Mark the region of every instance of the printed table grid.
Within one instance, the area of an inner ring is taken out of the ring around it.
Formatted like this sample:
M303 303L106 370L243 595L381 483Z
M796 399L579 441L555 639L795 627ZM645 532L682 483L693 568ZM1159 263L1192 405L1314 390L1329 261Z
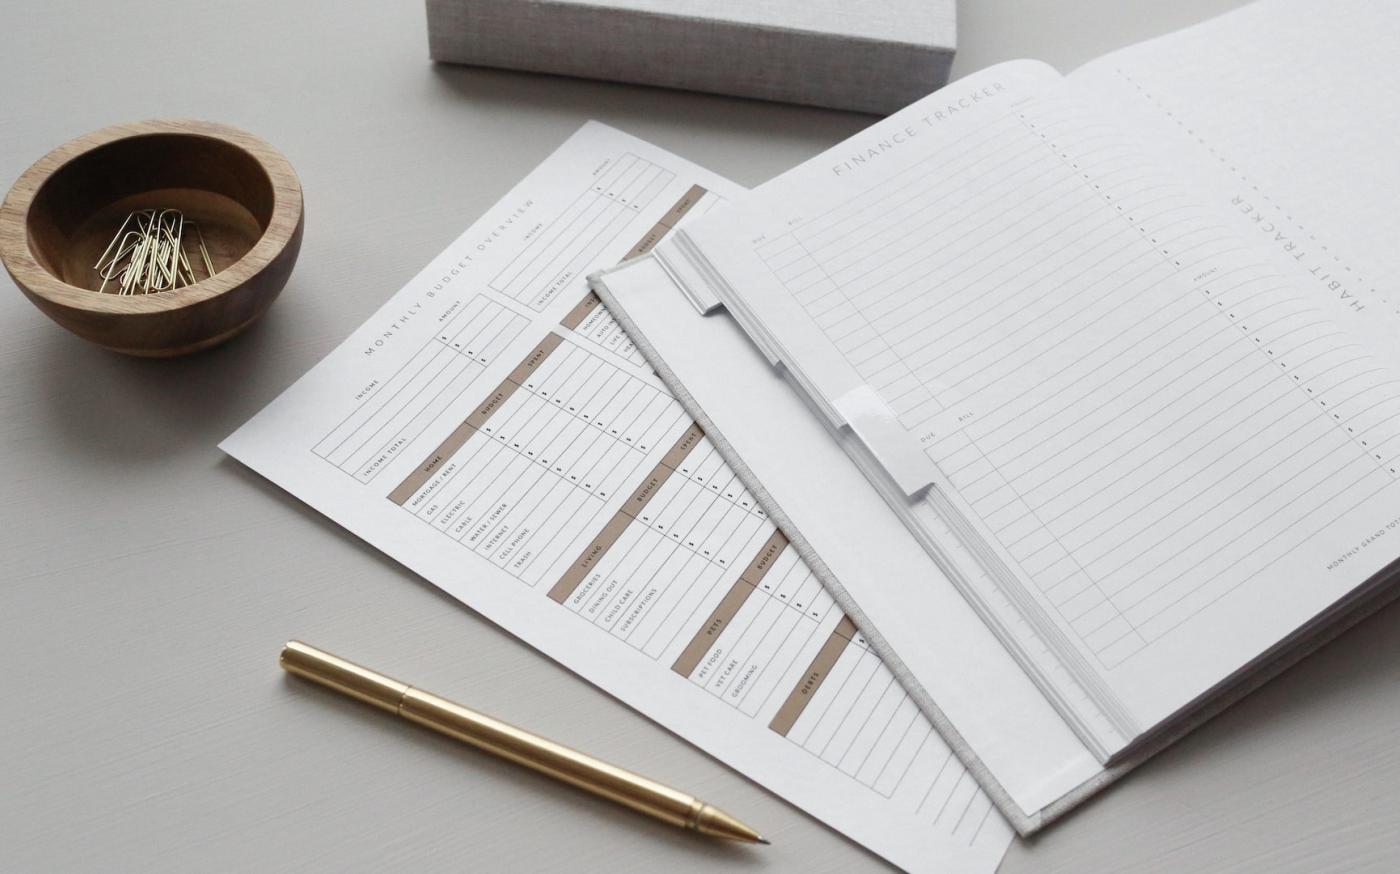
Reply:
M410 512L532 586L557 575L571 554L579 556L549 592L558 603L655 660L675 660L673 670L750 718L781 703L807 653L841 612L709 441L668 395L580 347L551 335L535 349L390 497ZM932 729L888 671L879 699L842 701L843 730L852 735L833 765L887 799L934 748ZM588 294L558 325L581 341L630 362L640 354L595 295ZM655 243L705 192L693 188L640 244L638 252ZM674 444L649 477L644 475L644 459L672 440ZM988 812L963 810L972 842ZM609 520L605 506L630 487L633 494ZM856 651L873 660L862 639L841 627ZM845 687L834 684L815 699L825 705ZM829 762L838 746L807 751Z
M656 198L674 178L673 173L631 153L619 157L556 218L547 223L515 257L489 281L490 287L540 312L563 289L598 262L598 256L623 234L640 212Z
M401 506L532 586L538 583L577 538L595 522L609 499L633 482L653 445L689 422L678 404L655 386L619 370L554 335L548 335L495 391L390 497Z
M575 308L561 321L561 325L592 344L638 367L645 365L645 360L639 349L604 305L596 293L589 291Z
M1140 164L1130 143L1101 123L1032 106L912 166L864 194L758 247L759 255L850 365L878 391L908 429L933 435L926 449L1065 623L1107 668L1119 664L1230 588L1278 560L1295 539L1278 536L1312 515L1357 505L1394 476L1400 435L1382 419L1400 403L1395 383L1367 384L1380 370L1372 360L1325 343L1325 320L1263 269L1236 269L1243 248L1159 173ZM1113 440L1122 435L1148 447L1158 425L1192 427L1205 464L1187 471ZM1249 444L1278 452L1280 483L1252 465ZM1230 385L1247 401L1216 409L1219 385ZM1270 522L1241 530L1238 519L1257 506ZM1181 278L1186 271L1216 274L1197 292ZM1244 545L1246 557L1225 565L1225 549ZM1071 290L1053 297L1044 292L1049 280ZM1066 244L1062 229L1072 225L1077 235Z
M478 375L518 338L528 323L525 319L481 294L465 301L430 340L388 379L372 388L346 418L313 447L313 453L363 483L372 481L396 456L424 431L473 384Z
M918 798L916 813L936 824L956 816L953 832L974 841L991 808L957 757L944 745L931 724L850 621L844 616L827 637L769 726L809 754L834 767L883 797L891 798L900 793Z

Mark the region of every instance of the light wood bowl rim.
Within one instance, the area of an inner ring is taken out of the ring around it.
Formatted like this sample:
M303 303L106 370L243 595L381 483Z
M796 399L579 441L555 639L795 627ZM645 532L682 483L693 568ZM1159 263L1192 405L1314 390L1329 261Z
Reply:
M303 216L302 188L288 160L273 146L251 133L226 124L192 119L160 119L111 125L70 140L49 152L28 168L14 183L0 208L0 231L9 226L13 233L0 233L0 257L23 289L57 306L88 312L121 315L173 311L214 298L239 287L266 268L290 242ZM213 276L178 289L147 295L121 295L101 293L66 283L45 269L32 252L28 216L36 197L55 172L76 159L116 141L153 135L179 135L216 139L247 153L264 171L273 190L273 214L258 241L241 258Z

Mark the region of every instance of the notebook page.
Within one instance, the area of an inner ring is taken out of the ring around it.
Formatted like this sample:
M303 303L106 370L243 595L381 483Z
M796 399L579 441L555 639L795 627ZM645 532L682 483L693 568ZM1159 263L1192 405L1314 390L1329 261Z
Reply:
M741 319L762 326L785 363L843 418L842 401L870 390L887 411L885 432L898 431L934 463L926 477L970 525L969 546L1010 586L985 598L1010 598L1095 691L1117 731L1093 735L1107 754L1196 697L1364 579L1350 572L1276 585L1268 574L1285 557L1321 572L1355 540L1391 521L1397 478L1317 395L1325 385L1357 392L1394 392L1393 370L1357 346L1328 309L1301 295L1277 294L1285 279L1236 229L1114 121L1065 91L1050 89L976 125L965 118L882 162L861 168L862 190L830 183L840 158L899 121L889 119L767 186L718 223L700 223L689 236L729 282ZM910 517L927 531L938 517L931 500L912 502ZM874 454L904 459L909 452L875 445Z
M1394 44L1400 36L1400 6L1372 0L1340 0L1322 7L1304 0L1262 0L1208 22L1101 57L1070 75L1068 84L1090 99L1112 104L1182 169L1195 175L1197 189L1215 195L1219 204L1240 217L1248 234L1265 242L1276 263L1306 279L1305 291L1346 300L1359 328L1373 324L1391 338L1400 327L1395 281L1400 274L1400 222L1389 194L1400 188L1400 169L1394 159L1395 142L1400 142L1400 117L1390 97L1400 90L1400 70L1394 62Z
M442 253L336 350L225 442L222 448L446 591L582 676L886 858L911 871L991 872L1010 841L1010 829L898 682L662 383L586 284L585 274L646 251L678 226L741 191L735 185L661 150L600 124L588 124Z
M1370 357L1392 367L1400 350L1400 300L1394 295L1400 272L1400 221L1391 196L1400 186L1394 150L1400 139L1400 117L1390 96L1400 90L1400 70L1394 63L1394 46L1400 38L1400 6L1369 0L1346 0L1321 6L1300 0L1262 0L1211 21L1104 56L1069 75L1065 87L1114 112L1228 217L1281 277L1273 283L1328 310ZM1377 464L1391 470L1400 447L1392 427L1400 410L1392 385L1360 387L1339 369L1334 380L1323 377L1314 383L1315 392ZM1335 555L1302 571L1310 578L1332 575L1349 562L1353 578L1363 578L1399 551L1381 532L1395 530L1387 524L1341 545ZM1331 363L1358 356L1356 346L1332 352Z

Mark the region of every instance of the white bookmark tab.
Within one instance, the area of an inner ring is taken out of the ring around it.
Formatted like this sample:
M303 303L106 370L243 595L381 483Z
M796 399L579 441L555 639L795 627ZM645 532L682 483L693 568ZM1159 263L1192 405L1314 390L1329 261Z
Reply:
M908 497L913 498L933 484L937 475L936 464L919 449L916 441L900 424L893 412L873 388L865 383L839 396L832 405L851 430L862 442L898 486Z
M654 250L653 255L655 259L672 278L685 297L700 315L709 315L724 305L716 290L713 278L705 275L704 271L689 257L687 251L678 247L675 240L668 240Z

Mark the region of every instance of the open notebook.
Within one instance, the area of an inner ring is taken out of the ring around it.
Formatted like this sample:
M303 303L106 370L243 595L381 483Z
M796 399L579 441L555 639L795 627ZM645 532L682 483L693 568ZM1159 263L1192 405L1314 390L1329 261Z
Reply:
M1103 57L1066 76L1037 61L1000 64L946 87L688 227L650 257L595 277L595 287L818 571L838 593L1021 832L1033 831L1395 594L1386 569L1400 553L1400 316L1392 292L1400 267L1397 167L1400 9L1386 2L1266 0L1197 27Z

